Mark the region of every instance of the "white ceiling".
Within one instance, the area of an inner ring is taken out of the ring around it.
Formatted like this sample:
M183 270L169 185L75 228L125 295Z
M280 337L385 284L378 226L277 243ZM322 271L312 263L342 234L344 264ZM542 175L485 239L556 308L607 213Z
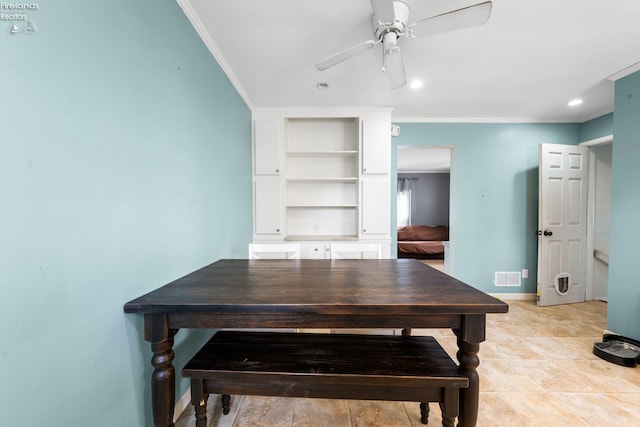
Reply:
M393 120L444 121L494 121L582 122L613 111L613 81L607 78L640 62L640 0L493 0L493 13L486 25L417 39L401 38L400 43L408 81L419 77L425 84L421 90L413 90L408 87L390 90L386 75L380 71L382 53L379 46L323 72L315 70L314 63L351 46L373 38L370 23L372 11L369 0L177 0L206 44L250 108L290 107L393 107ZM482 0L404 0L410 7L410 22L477 3ZM577 97L584 98L584 103L575 109L567 106L568 101ZM317 90L317 82L328 82L329 89Z

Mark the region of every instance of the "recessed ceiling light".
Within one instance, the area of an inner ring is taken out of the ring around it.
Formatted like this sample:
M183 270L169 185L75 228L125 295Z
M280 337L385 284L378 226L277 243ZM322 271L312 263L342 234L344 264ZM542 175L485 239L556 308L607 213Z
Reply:
M420 80L414 80L410 83L410 87L413 89L418 89L422 87L423 86L423 82Z
M322 90L324 90L329 88L329 84L325 82L318 82L316 85L317 89Z
M583 103L583 100L578 98L576 99L574 99L569 102L568 105L572 107L577 106Z

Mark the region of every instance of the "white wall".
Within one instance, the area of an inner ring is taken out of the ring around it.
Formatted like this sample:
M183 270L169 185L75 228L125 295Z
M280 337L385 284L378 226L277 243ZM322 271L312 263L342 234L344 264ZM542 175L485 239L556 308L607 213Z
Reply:
M595 191L594 222L594 250L599 251L608 256L609 252L610 215L611 203L611 177L612 155L612 143L591 148L596 157L595 166ZM594 259L593 274L593 299L600 300L607 300L608 278L609 269L607 264L596 258Z

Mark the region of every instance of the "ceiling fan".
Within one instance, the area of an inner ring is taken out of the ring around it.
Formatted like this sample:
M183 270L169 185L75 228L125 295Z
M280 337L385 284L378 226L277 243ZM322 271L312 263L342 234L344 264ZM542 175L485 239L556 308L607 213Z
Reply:
M383 47L383 62L382 71L387 72L392 90L406 85L406 79L403 62L398 41L400 37L415 38L481 25L487 22L490 16L492 7L491 0L481 3L423 19L408 24L409 16L409 6L402 1L386 0L370 0L373 11L371 21L375 38L349 48L316 63L315 66L318 70L322 71L341 63L368 50L381 43Z

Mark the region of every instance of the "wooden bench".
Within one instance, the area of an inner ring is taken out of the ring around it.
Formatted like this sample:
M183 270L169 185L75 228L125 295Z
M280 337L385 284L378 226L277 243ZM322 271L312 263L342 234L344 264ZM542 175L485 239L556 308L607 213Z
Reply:
M220 331L183 367L182 375L191 379L191 397L195 412L197 427L206 427L206 404L209 393L222 395L224 413L229 413L229 395L251 395L365 400L409 401L420 402L422 423L428 422L428 402L439 402L443 416L443 426L452 427L458 414L459 389L468 387L468 379L433 337L268 332Z

